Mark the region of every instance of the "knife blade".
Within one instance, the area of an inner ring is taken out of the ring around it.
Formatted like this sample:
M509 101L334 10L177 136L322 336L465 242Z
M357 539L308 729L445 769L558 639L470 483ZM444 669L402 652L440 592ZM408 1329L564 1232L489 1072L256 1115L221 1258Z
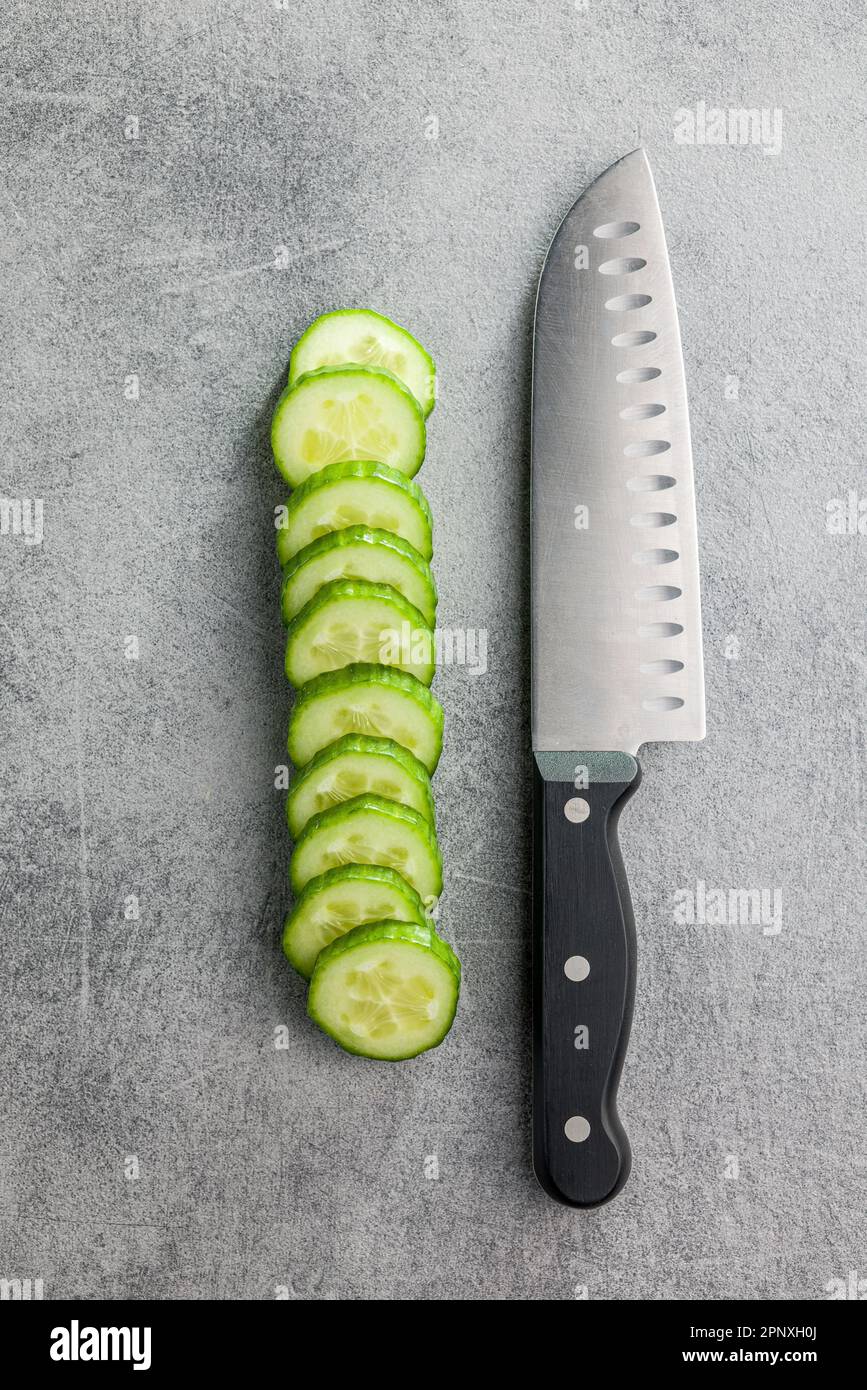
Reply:
M663 225L647 155L639 148L607 169L573 205L554 237L542 271L536 308L533 355L531 552L532 734L534 768L534 1168L549 1195L574 1206L596 1206L620 1192L630 1169L630 1150L615 1103L628 1038L635 984L635 930L617 835L618 815L641 779L636 755L643 742L703 739L705 724L697 533L687 397L678 321Z

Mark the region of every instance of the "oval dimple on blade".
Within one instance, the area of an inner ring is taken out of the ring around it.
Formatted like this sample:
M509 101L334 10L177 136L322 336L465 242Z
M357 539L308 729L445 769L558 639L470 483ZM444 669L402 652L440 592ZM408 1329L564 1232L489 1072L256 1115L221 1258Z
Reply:
M644 268L647 263L642 257L622 257L603 262L598 268L599 273L607 275L623 275L632 274Z
M640 224L636 222L623 221L601 225L593 230L593 236L607 241L619 240L625 237L633 235L640 230Z

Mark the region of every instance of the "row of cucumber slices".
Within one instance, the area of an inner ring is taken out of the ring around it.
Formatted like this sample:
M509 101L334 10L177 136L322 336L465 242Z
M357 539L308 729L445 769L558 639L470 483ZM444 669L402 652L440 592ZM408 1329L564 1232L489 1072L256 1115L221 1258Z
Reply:
M285 670L297 693L290 721L287 749L297 771L287 798L287 821L295 845L289 872L295 903L284 924L283 947L289 962L309 981L308 1012L347 1052L399 1061L436 1046L451 1028L460 989L461 963L434 929L432 913L443 886L430 781L442 748L443 710L431 691L437 594L432 571L432 519L426 499L412 479L425 457L426 421L435 400L435 369L429 355L406 331L371 310L344 310L322 316L299 338L291 357L288 385L278 400L271 429L275 464L294 491L276 516L278 555L282 568L281 612L287 631Z

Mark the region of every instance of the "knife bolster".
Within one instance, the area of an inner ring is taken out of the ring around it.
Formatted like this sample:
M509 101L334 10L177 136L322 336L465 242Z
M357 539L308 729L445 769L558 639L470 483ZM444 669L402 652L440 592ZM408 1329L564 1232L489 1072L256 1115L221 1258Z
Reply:
M603 783L630 783L638 776L639 766L636 758L624 752L592 750L588 751L534 750L533 756L542 781L559 783L572 782L578 790L578 781L583 781L584 786Z

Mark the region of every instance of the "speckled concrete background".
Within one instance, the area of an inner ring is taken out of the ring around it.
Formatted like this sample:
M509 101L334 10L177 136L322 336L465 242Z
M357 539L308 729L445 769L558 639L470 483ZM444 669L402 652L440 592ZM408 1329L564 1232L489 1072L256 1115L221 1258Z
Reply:
M864 536L829 532L827 503L863 494L864 19L857 2L685 4L677 0L438 3L84 0L62 7L10 0L2 12L2 495L44 498L43 544L0 536L2 668L0 1277L43 1279L45 1297L299 1299L825 1298L853 1268L865 1277L863 834ZM637 1015L620 1104L636 1152L631 1184L613 1206L583 1216L552 1205L535 1186L529 1160L527 422L531 305L548 237L586 181L642 139L655 169L678 289L694 423L704 584L709 737L703 745L646 748L644 784L621 826L642 945ZM436 685L449 719L436 790L448 882L440 927L462 952L467 978L458 1024L441 1051L396 1069L347 1058L305 1020L303 990L278 951L289 851L273 769L283 761L287 711L271 512L283 495L266 448L266 424L293 338L317 311L368 303L410 325L439 360L441 393L422 481L434 509L442 624L488 630L489 673L446 668ZM782 111L782 150L676 143L676 112L699 104ZM675 896L697 885L782 892L782 930L676 922Z

